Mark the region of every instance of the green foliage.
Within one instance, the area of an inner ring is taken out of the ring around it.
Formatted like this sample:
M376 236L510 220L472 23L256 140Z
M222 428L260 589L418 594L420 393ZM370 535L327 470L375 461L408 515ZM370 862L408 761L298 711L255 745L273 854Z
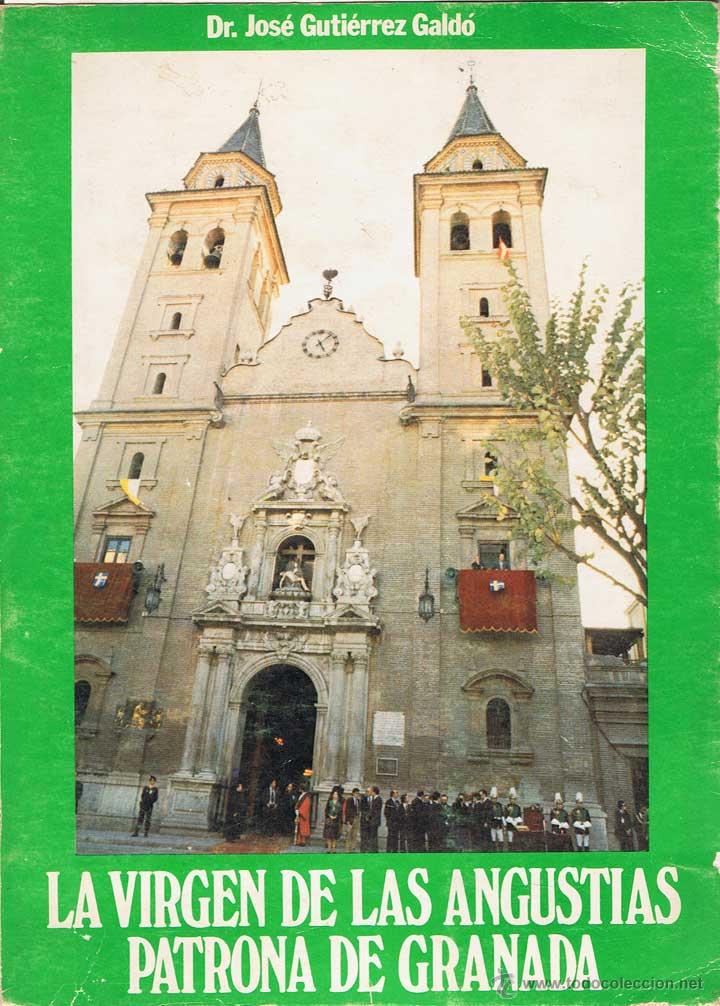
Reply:
M497 337L489 336L474 320L461 319L462 326L506 401L527 419L504 424L499 443L486 445L499 459L494 495L490 501L500 520L512 509L518 517L514 535L527 539L530 559L541 568L552 549L595 570L646 604L646 586L644 326L634 318L642 290L635 284L622 288L612 317L603 325L609 291L604 285L588 294L585 264L581 270L578 286L566 307L554 306L543 333L536 319L527 294L512 263L507 261L508 280L502 289L510 320ZM572 532L576 527L590 528L624 563L631 576L625 584L594 563L592 555L577 553ZM565 472L567 447L573 447L582 462L571 492Z

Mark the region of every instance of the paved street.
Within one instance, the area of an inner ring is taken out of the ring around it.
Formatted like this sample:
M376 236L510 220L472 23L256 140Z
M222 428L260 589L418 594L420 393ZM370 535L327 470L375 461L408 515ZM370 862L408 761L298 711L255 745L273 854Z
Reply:
M293 846L290 836L280 835L267 835L251 832L232 842L225 841L220 834L192 837L161 832L135 838L117 831L81 830L77 836L77 853L89 855L166 854L249 854L310 853L325 852L322 839L311 839L311 843L304 847Z

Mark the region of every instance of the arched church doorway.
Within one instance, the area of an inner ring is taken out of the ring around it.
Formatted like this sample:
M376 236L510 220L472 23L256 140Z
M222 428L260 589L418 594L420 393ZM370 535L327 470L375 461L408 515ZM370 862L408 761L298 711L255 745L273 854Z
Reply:
M315 738L317 691L308 675L297 667L287 664L277 664L260 671L250 682L245 696L246 714L240 761L234 776L244 783L248 798L248 816L262 818L268 789L273 778L278 781L278 799L283 810L284 802L282 797L288 784L292 783L296 790L313 766L313 751Z

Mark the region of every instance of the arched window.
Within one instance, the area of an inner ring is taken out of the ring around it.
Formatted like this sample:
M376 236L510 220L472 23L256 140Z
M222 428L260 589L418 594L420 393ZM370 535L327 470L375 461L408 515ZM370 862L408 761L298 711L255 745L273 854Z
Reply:
M482 160L477 159L473 161L472 168L474 170L483 170L483 164Z
M487 745L488 749L510 750L511 746L511 714L509 704L504 700L496 697L488 703L486 711L486 725Z
M214 184L214 188L222 188L224 185L225 179L223 175L219 175L215 180Z
M207 236L205 242L205 248L203 261L206 268L211 269L218 268L221 262L224 248L225 235L221 228L214 228Z
M498 248L501 239L508 248L512 247L512 243L511 220L510 216L506 211L500 210L492 216L492 224L493 248Z
M172 330L179 330L181 326L182 318L181 312L175 312L172 317L170 328Z
M144 460L144 454L141 452L136 452L132 458L128 472L128 479L134 480L140 478Z
M181 264L187 243L188 237L187 233L183 230L179 230L172 235L168 247L168 256L171 263L176 266Z
M479 304L479 313L480 317L489 317L490 312L489 309L489 302L487 297L481 297Z
M166 381L166 374L162 372L156 375L153 390L153 394L158 395L162 395Z
M312 590L312 582L315 558L315 549L313 544L308 538L301 536L293 536L284 540L278 549L277 553L273 583L273 591L285 597L295 596L302 598L306 598Z
M91 692L91 686L89 682L85 680L80 680L75 683L74 696L75 722L76 728L82 721L88 708Z
M450 224L450 250L470 250L469 219L465 213L457 212L452 216Z
M493 387L492 374L484 367L482 368L481 385L485 388L489 388Z

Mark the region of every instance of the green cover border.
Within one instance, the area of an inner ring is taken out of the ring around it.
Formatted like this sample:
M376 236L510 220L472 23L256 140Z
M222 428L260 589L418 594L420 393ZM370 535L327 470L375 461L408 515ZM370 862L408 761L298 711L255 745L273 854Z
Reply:
M3 298L0 308L3 516L0 544L2 602L2 894L3 980L6 1002L20 1004L112 1004L146 1001L148 996L127 997L125 936L106 914L104 930L47 930L46 870L61 870L63 890L76 889L81 869L98 876L110 869L256 868L269 865L263 857L76 857L74 850L72 675L71 201L70 196L71 56L73 52L241 50L246 39L207 41L204 22L210 12L240 21L259 5L126 5L0 8L0 80L5 137L0 158ZM664 864L678 865L683 912L675 926L590 927L602 977L703 978L702 991L520 992L522 1002L709 1002L720 994L716 941L720 877L712 863L719 845L716 806L718 780L714 704L717 700L718 525L716 516L717 292L717 181L716 10L711 3L322 4L323 12L387 17L474 10L478 29L472 39L253 39L261 49L486 48L645 48L647 61L646 242L651 595L650 622L652 852L631 857L596 852L588 864L646 868L649 878ZM425 864L440 883L454 866L514 866L518 858L409 856L391 861L398 874ZM493 992L413 995L400 988L389 967L384 992L372 996L373 1004L497 1001ZM338 901L347 893L350 860L295 856L269 867L335 868ZM247 1003L371 1001L367 995L243 995ZM306 5L272 4L263 8L272 17L299 16ZM383 855L359 861L372 881L390 864ZM558 857L524 856L522 866L560 866ZM199 994L150 997L158 1002L208 1002ZM382 934L391 953L409 930L386 929ZM425 931L443 933L440 906ZM328 931L304 930L310 950ZM237 993L212 1000L237 1001ZM320 988L323 966L314 969Z

